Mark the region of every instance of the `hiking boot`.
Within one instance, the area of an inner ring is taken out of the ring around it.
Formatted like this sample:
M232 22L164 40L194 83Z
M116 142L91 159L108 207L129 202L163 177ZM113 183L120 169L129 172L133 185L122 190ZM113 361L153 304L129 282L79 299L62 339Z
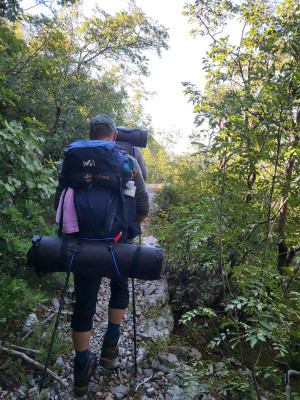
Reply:
M115 339L109 340L105 335L103 342L99 364L104 368L109 370L113 370L119 367L120 362L119 361L118 357L119 353L118 345L119 333Z
M76 362L74 358L74 391L76 396L81 397L87 393L88 389L88 384L95 370L97 363L96 353L89 352L89 357L87 361L85 366L82 369L78 368L78 367Z

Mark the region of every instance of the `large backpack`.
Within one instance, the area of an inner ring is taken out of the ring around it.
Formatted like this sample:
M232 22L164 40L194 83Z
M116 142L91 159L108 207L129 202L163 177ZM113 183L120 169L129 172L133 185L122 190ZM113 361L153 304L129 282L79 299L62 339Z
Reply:
M135 152L135 145L134 147L131 143L120 141L116 141L116 143L120 149L126 152L130 155L136 159L137 159L137 156Z
M122 231L122 238L133 238L141 233L139 225L134 222L136 210L136 206L135 197L129 197L124 194L124 189L127 182L131 180L134 174L134 161L129 157L125 157L119 150L114 142L101 140L90 140L88 141L80 140L69 145L64 152L64 159L61 171L59 183L65 188L70 187L74 189L74 196L79 226L79 235L83 237L104 239L117 237Z

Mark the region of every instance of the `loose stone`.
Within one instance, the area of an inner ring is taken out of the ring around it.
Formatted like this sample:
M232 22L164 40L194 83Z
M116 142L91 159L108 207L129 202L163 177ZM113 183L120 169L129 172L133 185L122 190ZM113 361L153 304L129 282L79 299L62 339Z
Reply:
M52 298L51 302L52 304L55 308L59 308L60 304L58 300L56 298Z

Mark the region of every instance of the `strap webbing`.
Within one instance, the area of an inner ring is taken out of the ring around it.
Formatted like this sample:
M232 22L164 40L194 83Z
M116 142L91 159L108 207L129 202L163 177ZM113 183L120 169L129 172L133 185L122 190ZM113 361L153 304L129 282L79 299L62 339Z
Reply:
M60 195L63 196L61 210L60 223L59 221L58 237L62 238L63 221L64 205L65 196L67 191L67 189L64 189L64 192Z
M140 245L138 245L133 257L132 264L131 272L131 276L134 277L135 275L136 270L139 263L139 261L141 254L142 249Z
M79 240L99 241L104 241L108 243L108 249L110 252L112 256L116 270L116 271L120 278L121 276L121 275L118 267L116 258L113 250L112 245L113 242L117 242L120 238L122 234L122 231L120 231L120 233L114 238L107 238L103 239L95 238L88 238L82 237L84 238L79 238Z
M64 238L62 238L62 240L60 250L60 264L62 267L63 270L65 267L66 262L67 258L67 253L68 239Z

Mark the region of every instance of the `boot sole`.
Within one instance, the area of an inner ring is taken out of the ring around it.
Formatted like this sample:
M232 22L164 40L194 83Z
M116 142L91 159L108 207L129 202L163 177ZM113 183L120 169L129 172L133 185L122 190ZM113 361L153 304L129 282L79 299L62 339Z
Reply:
M102 367L108 370L114 370L118 368L120 364L121 363L117 360L109 361L101 360L100 358L99 365Z

